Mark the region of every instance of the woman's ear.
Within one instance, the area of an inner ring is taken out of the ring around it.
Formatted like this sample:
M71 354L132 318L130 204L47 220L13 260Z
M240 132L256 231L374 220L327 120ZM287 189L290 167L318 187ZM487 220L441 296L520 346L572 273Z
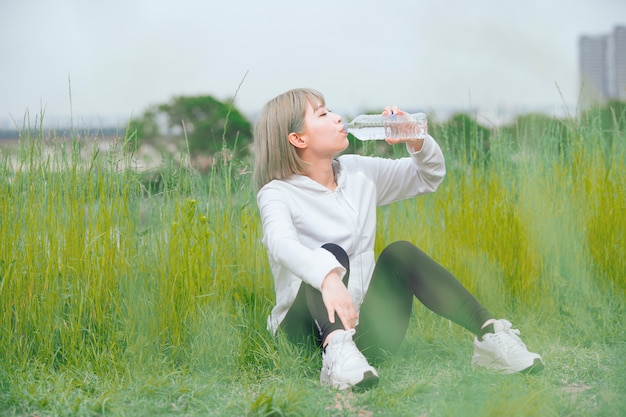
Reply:
M295 147L301 149L306 147L306 142L302 136L302 135L293 132L289 134L288 139L291 144Z

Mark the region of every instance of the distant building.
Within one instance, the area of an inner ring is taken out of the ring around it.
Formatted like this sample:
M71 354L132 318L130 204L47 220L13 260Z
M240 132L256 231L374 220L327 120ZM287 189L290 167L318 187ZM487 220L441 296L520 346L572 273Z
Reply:
M579 41L579 63L581 90L581 97L584 104L601 103L610 100L626 101L626 26L616 26L612 33L593 36L580 36Z
M615 97L622 101L626 101L626 26L620 26L615 29L614 34L615 64L615 87L616 85Z

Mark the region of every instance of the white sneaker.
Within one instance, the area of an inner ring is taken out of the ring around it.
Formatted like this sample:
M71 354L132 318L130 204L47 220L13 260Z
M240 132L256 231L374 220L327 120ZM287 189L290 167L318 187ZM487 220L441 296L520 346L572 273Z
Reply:
M501 373L509 374L523 371L530 372L539 372L544 368L544 364L540 355L528 351L526 346L519 337L519 330L511 328L511 323L506 320L502 319L494 322L494 327L495 333L488 333L482 336L482 339L474 337L474 353L472 359L472 365L485 367Z
M366 359L358 349L354 342L352 337L355 333L355 329L337 331L332 337L322 353L323 363L320 378L321 385L329 385L341 390L347 389L351 387L366 388L374 385L378 382L379 378L375 369L369 365Z

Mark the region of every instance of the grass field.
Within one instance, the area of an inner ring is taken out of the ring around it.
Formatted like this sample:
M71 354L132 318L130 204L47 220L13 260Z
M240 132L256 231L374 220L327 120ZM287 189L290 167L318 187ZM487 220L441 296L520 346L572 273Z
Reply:
M121 143L104 152L88 147L83 139L47 141L26 131L18 146L0 151L0 416L622 416L626 415L626 133L617 126L608 130L590 117L538 126L514 139L509 131L494 134L487 162L465 164L473 155L454 155L445 129L437 138L447 155L448 175L437 193L379 209L378 250L393 240L409 239L451 270L493 312L512 321L531 350L542 353L547 367L540 375L497 375L471 367L471 334L426 310L416 301L411 327L401 351L379 368L381 384L366 392L340 392L318 385L321 360L316 352L302 351L265 331L265 320L272 305L273 289L254 198L249 185L250 167L244 160L219 165L208 175L199 175L166 158L160 169L139 174Z

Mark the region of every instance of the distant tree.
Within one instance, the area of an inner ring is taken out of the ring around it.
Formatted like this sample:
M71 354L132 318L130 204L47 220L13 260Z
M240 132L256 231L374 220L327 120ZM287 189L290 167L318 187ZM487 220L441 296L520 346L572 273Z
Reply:
M546 150L550 148L558 149L561 153L566 150L569 138L567 126L563 121L548 115L537 113L529 113L518 116L513 124L508 126L501 127L501 133L505 133L516 147L529 146L538 149Z
M586 141L592 139L593 143L597 143L601 145L606 157L607 162L611 161L613 157L613 150L616 141L623 140L623 136L626 132L626 103L614 100L608 102L601 106L591 108L587 110L582 114L580 123L586 127L583 131L588 135L592 135L593 138L589 137L581 138Z
M252 129L251 124L233 105L219 101L211 96L179 96L173 98L170 102L151 107L139 118L131 120L128 129L128 135L132 140L132 135L136 136L138 143L165 135L173 136L181 139L186 137L189 149L192 154L204 153L212 155L226 149L231 155L243 156L248 153L248 147L252 139ZM163 133L159 123L160 119L164 119L169 131Z
M450 120L445 123L437 125L429 125L429 131L445 149L446 153L463 165L474 165L488 162L489 151L490 147L490 130L480 125L468 115L463 113L460 113L453 116Z
M156 120L156 109L152 107L145 111L141 117L131 119L127 127L126 139L127 143L127 149L133 151L137 150L142 141L157 138L160 134L159 127Z
M250 122L234 107L219 101L210 96L201 96L187 97L182 96L173 98L169 103L161 105L157 108L167 116L169 128L176 128L180 135L186 134L191 153L202 152L213 154L225 148L232 152L236 151L240 155L246 154L248 146L252 138L252 130Z
M610 101L598 110L600 128L604 131L613 131L622 132L626 131L626 103L618 101Z

